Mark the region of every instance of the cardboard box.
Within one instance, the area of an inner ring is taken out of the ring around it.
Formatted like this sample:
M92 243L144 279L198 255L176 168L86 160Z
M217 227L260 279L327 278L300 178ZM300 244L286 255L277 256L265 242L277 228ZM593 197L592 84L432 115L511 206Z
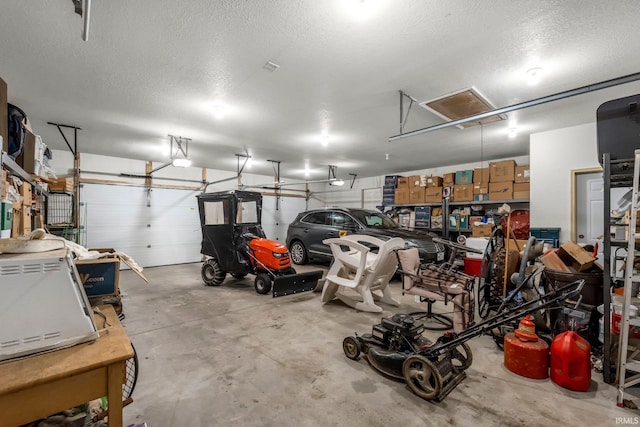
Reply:
M458 171L456 172L455 183L456 185L471 184L473 183L473 170L461 170L463 171Z
M88 260L76 260L74 261L87 296L106 295L114 295L118 293L120 264L120 258L116 256L111 256L103 258ZM101 252L112 252L115 250L110 249L89 249Z
M442 187L443 185L443 178L438 176L426 176L425 180L426 186L427 187Z
M430 218L431 214L431 207L424 206L420 206L415 208L415 214L416 220L427 220Z
M443 175L443 187L452 186L455 184L455 178L456 174L454 173L448 173Z
M578 272L586 271L594 265L595 259L590 254L577 244L572 242L567 242L560 246L557 252L558 257L564 262L564 264Z
M397 179L397 183L396 188L408 188L409 186L408 182L408 177L404 177L400 176Z
M513 182L489 182L489 200L511 200L513 195Z
M413 204L425 203L425 187L415 187L410 189L410 203Z
M493 229L493 224L487 224L473 225L472 223L472 237L490 237L492 233Z
M530 195L530 183L526 182L527 183L514 183L513 190L513 199L518 200L529 199Z
M74 181L73 177L61 177L63 178L52 179L48 181L49 185L49 191L54 192L73 192L73 185Z
M7 85L5 81L0 77L0 118L2 118L0 121L0 135L2 138L2 151L6 153L8 150L8 104Z
M427 187L425 190L425 203L438 203L442 202L442 196L443 188L441 187Z
M465 184L463 185L455 185L453 195L453 201L458 202L473 201L473 184Z
M488 201L489 199L489 195L487 194L474 194L473 197L474 197L473 201Z
M23 206L28 206L29 208L31 207L32 199L32 188L31 184L27 182L23 182L23 183L20 187L20 194L23 198L22 203Z
M16 163L21 166L24 171L30 174L36 174L37 170L39 172L38 162L37 155L36 136L31 132L27 129L24 144L23 151L16 159ZM42 158L38 161L42 164Z
M31 233L32 229L32 218L31 209L25 206L21 206L20 209L13 208L11 237L15 238L27 235Z
M397 188L395 191L395 204L409 204L410 202L410 189L408 188Z
M508 242L507 243L506 245L508 250L514 250L512 251L522 252L527 244L527 240L522 240L518 239L514 241L514 239L507 239L509 240L504 239Z
M488 167L484 168L475 168L473 172L473 182L476 183L488 183L490 180L490 169L491 168Z
M411 190L411 188L420 187L421 185L422 179L420 175L417 175L413 176L409 176L408 179L408 186Z
M494 162L490 162L490 178L489 182L513 182L515 178L515 170L516 164L514 160L504 160L506 161Z
M442 227L442 222L443 218L442 215L438 215L436 216L432 216L431 219L431 228L436 229L441 229Z
M563 262L557 255L556 251L549 251L543 255L540 260L545 267L551 270L559 271L563 272L570 273L571 271Z
M516 166L515 171L515 177L514 181L517 183L521 183L530 182L530 166L528 165L524 165L520 166Z
M1 186L0 199L5 199L7 196L8 189L7 175L5 170L2 170L1 177Z
M485 182L481 183L473 183L473 194L489 194L489 184L488 182Z
M391 187L396 188L399 176L397 175L388 175L390 176L385 176L385 181L384 185L386 186L390 186Z

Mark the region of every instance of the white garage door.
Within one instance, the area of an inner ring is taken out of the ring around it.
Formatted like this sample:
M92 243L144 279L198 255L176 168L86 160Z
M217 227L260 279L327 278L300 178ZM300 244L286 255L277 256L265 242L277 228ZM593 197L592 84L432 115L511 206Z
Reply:
M277 212L276 209L276 196L263 196L262 223L267 238L281 242L286 244L286 237L288 225L294 220L298 213L306 210L306 200L302 197L281 197Z
M201 239L201 231L196 196L200 191L153 188L150 195L148 207L147 189L143 187L95 184L83 184L81 191L81 211L86 227L86 245L90 248L114 248L128 254L141 266L146 267L195 262L201 261L200 247Z

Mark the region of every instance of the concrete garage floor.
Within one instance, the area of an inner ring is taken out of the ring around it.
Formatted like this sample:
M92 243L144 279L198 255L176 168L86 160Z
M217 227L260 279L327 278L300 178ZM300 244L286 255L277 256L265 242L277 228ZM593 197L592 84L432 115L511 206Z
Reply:
M120 279L126 318L123 323L136 348L140 362L138 383L133 395L134 403L125 408L125 425L146 422L149 427L170 426L405 426L428 425L498 426L511 425L536 426L565 425L611 426L622 423L615 417L638 417L638 412L615 407L616 388L602 383L602 375L594 372L590 392L578 393L562 389L549 380L529 380L511 373L503 367L503 354L488 336L476 337L469 342L473 352L473 364L467 371L468 376L442 403L431 403L417 397L402 383L385 378L374 371L365 360L351 361L344 356L341 343L346 335L369 332L382 316L357 311L337 302L321 305L319 292L274 299L254 292L252 278L237 280L229 277L221 287L205 287L200 280L200 263L151 268L144 270L151 283L147 285L129 271L123 271ZM382 315L414 311L417 305L410 296L401 296L400 285L394 282L392 288L403 303L399 308L387 307ZM434 340L439 334L429 330L426 335ZM312 265L298 270L317 269Z

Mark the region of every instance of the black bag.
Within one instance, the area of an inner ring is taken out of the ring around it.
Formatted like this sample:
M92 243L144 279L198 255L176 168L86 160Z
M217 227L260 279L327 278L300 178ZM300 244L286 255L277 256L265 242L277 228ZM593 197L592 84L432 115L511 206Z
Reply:
M8 108L8 155L14 159L22 153L26 136L27 128L26 129L27 118L26 114L19 108L9 103Z

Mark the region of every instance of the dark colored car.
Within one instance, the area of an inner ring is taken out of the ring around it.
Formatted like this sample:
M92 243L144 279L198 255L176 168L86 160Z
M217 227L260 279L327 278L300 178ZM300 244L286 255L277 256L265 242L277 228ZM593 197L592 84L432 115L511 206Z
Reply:
M286 243L290 250L291 260L296 264L305 264L311 259L331 259L332 255L329 246L322 243L324 239L343 236L347 234L362 234L369 235L383 239L398 237L405 239L407 247L418 247L422 262L444 261L445 247L441 243L433 242L431 234L420 230L411 230L402 228L394 221L379 211L373 210L350 208L327 208L307 211L300 213L288 228Z

